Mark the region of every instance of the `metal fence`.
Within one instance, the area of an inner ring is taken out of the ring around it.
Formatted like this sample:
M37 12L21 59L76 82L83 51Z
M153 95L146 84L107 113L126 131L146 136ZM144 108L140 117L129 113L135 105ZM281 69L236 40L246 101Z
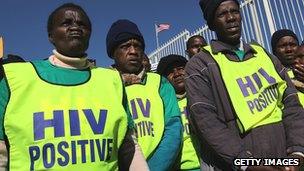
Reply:
M242 39L246 42L256 41L263 46L268 50L271 51L271 46L270 42L272 34L277 30L285 28L293 30L298 36L299 40L303 40L304 24L304 9L304 0L241 0L240 3L241 7L242 23ZM157 49L150 53L148 56L151 62L152 70L155 70L159 61L161 57L171 54L178 54L187 57L185 52L186 48L186 42L188 38L194 35L202 35L206 40L209 43L211 39L217 38L214 32L208 29L208 25L204 25L193 32L186 30L183 31L169 40L163 44Z

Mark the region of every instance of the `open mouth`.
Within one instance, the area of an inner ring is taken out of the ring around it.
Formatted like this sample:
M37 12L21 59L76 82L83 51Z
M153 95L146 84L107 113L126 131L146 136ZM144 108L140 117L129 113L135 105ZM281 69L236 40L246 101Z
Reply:
M129 59L129 63L134 64L136 64L141 63L139 62L141 61L136 58L131 58L133 59Z
M135 60L128 61L132 64L138 64L139 62Z
M239 26L231 26L233 27L228 27L227 30L230 31L238 31L239 30Z
M226 27L228 31L238 31L239 29L239 24L235 23L232 23L230 24Z

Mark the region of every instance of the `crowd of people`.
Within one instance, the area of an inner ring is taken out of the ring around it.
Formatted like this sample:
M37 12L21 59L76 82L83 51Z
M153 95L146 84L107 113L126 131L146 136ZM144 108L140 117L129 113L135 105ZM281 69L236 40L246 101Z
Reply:
M181 170L226 171L234 170L251 171L298 171L304 163L304 46L292 30L284 29L276 31L271 38L272 54L255 42L250 43L241 41L242 21L239 2L235 0L200 0L199 4L209 28L216 33L217 38L208 44L202 36L196 35L189 38L186 44L186 53L189 57L173 54L162 57L155 72L151 70L151 65L145 51L145 40L136 23L126 19L119 19L113 23L107 33L106 46L108 56L114 60L113 66L106 68L96 67L86 54L89 44L92 28L90 18L81 6L71 3L62 4L49 15L47 25L48 39L54 47L51 56L41 60L26 62L20 56L11 55L1 60L0 71L0 143L0 170L20 171L25 170L120 170L142 171L146 170L159 171ZM257 165L246 164L236 165L234 159L264 159L262 158L289 159L298 159L298 165L267 165L262 162Z

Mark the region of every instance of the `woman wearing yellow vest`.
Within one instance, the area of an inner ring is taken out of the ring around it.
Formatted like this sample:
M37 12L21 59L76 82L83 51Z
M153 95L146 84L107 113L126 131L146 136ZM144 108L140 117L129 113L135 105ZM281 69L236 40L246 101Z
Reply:
M296 34L291 30L287 29L282 29L274 32L271 38L271 42L272 50L273 54L279 59L283 66L287 68L291 78L293 78L294 77L292 71L293 68L296 61L296 51L299 45L299 41Z
M304 105L304 96L303 91L301 87L304 87L303 79L302 78L304 74L303 70L303 66L300 65L297 55L299 47L299 41L296 34L291 30L287 29L281 29L273 33L271 40L272 49L273 53L280 61L284 67L288 70L287 73L291 79L298 91L298 96L302 105Z
M173 54L161 58L158 64L157 69L157 73L167 78L173 86L175 90L176 95L181 113L182 122L183 126L183 145L181 155L181 159L179 167L180 170L187 170L196 171L200 170L200 164L199 159L194 148L190 135L191 131L189 126L187 108L186 110L187 103L185 87L184 82L184 68L188 60L182 56Z
M210 46L205 46L202 51L189 60L185 68L185 84L187 95L190 122L196 136L200 143L202 160L217 170L236 170L257 171L262 170L266 171L275 170L299 170L298 166L269 166L260 162L255 164L239 163L238 159L254 158L258 159L265 158L298 158L301 165L304 158L304 111L296 95L297 91L292 84L285 69L276 57L269 54L260 45L249 44L240 40L241 36L242 19L238 0L200 0L200 6L210 29L216 32L217 39L210 42Z
M128 110L124 90L119 73L112 70L92 67L85 52L88 48L91 31L91 23L85 11L78 5L67 3L54 10L48 18L48 36L50 41L55 47L53 54L48 59L30 62L16 63L11 63L3 65L5 75L1 75L0 84L0 103L1 123L4 129L0 133L2 146L6 144L6 148L1 148L1 155L7 148L9 161L7 167L11 171L36 170L69 170L78 171L117 170L138 170L142 169L147 170L147 166L141 153L131 136L134 126ZM139 154L135 160L133 157L135 153Z
M138 141L147 160L150 170L161 171L166 171L171 169L180 150L181 142L182 128L178 106L173 87L170 84L166 79L155 73L145 72L142 62L145 45L143 37L136 24L128 20L119 20L114 22L108 32L106 44L109 57L113 58L115 62L114 67L122 74L126 83L131 85L126 86L126 90L132 115L136 126Z

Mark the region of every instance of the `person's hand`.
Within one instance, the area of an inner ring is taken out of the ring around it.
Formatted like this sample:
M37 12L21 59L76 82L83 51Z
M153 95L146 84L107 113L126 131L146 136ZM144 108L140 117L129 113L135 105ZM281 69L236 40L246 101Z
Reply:
M284 168L286 169L283 171L300 171L300 167L298 166L289 166Z
M245 170L248 171L284 171L284 168L280 167L265 166L250 166Z
M300 81L304 83L304 64L298 63L296 65L295 63L293 70L295 77L298 81Z
M296 154L292 154L288 156L292 158L296 158L300 159L299 164L299 166L289 166L285 167L285 171L300 171L300 166L304 164L304 158L301 156Z

